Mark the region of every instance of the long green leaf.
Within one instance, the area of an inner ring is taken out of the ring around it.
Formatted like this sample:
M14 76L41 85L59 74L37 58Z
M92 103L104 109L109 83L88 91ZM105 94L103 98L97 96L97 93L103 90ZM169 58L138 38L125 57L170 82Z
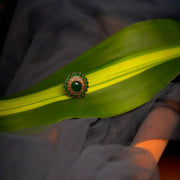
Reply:
M21 129L47 124L55 123L64 119L72 118L97 117L97 118L115 116L129 111L140 106L150 100L154 95L171 81L180 71L180 23L170 20L151 20L135 24L125 28L107 39L98 45L92 48L64 67L38 84L32 87L8 97L0 99L0 131L15 131ZM89 88L85 97L78 99L73 99L65 95L63 87L63 81L67 74L72 72L81 72L85 74L89 82Z

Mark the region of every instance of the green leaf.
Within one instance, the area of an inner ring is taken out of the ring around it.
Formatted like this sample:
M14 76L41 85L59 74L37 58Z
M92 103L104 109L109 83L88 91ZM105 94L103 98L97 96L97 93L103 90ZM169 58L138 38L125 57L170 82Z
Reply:
M38 84L32 87L8 97L0 99L0 131L6 132L58 122L65 119L72 118L94 117L98 118L114 116L127 112L136 108L149 101L153 96L170 82L180 71L180 23L172 20L150 20L132 25L121 30L96 46L84 53L73 61ZM82 72L87 78L89 82L89 87L85 97L77 99L73 99L64 94L63 83L64 79L70 72Z

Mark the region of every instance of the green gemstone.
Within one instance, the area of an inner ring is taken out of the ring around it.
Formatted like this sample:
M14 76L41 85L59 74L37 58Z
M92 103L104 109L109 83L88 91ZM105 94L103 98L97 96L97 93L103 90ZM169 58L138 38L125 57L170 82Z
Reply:
M75 73L75 75L76 77L78 73Z
M76 92L79 92L81 90L82 86L80 82L78 81L74 81L71 85L72 90Z

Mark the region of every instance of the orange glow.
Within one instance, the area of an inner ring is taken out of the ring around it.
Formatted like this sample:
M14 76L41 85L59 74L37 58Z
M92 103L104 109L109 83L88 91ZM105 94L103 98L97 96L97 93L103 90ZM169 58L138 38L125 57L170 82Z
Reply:
M149 140L142 142L141 142L135 145L135 147L143 148L149 151L153 156L156 162L158 162L168 142L168 140L158 139L151 139L153 140Z

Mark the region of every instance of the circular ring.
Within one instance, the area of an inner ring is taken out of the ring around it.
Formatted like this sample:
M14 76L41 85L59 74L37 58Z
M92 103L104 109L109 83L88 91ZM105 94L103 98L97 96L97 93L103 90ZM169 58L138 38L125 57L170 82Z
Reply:
M65 93L69 96L73 98L79 98L84 96L88 89L88 82L86 77L80 72L73 72L70 74L68 74L64 80L64 85Z

